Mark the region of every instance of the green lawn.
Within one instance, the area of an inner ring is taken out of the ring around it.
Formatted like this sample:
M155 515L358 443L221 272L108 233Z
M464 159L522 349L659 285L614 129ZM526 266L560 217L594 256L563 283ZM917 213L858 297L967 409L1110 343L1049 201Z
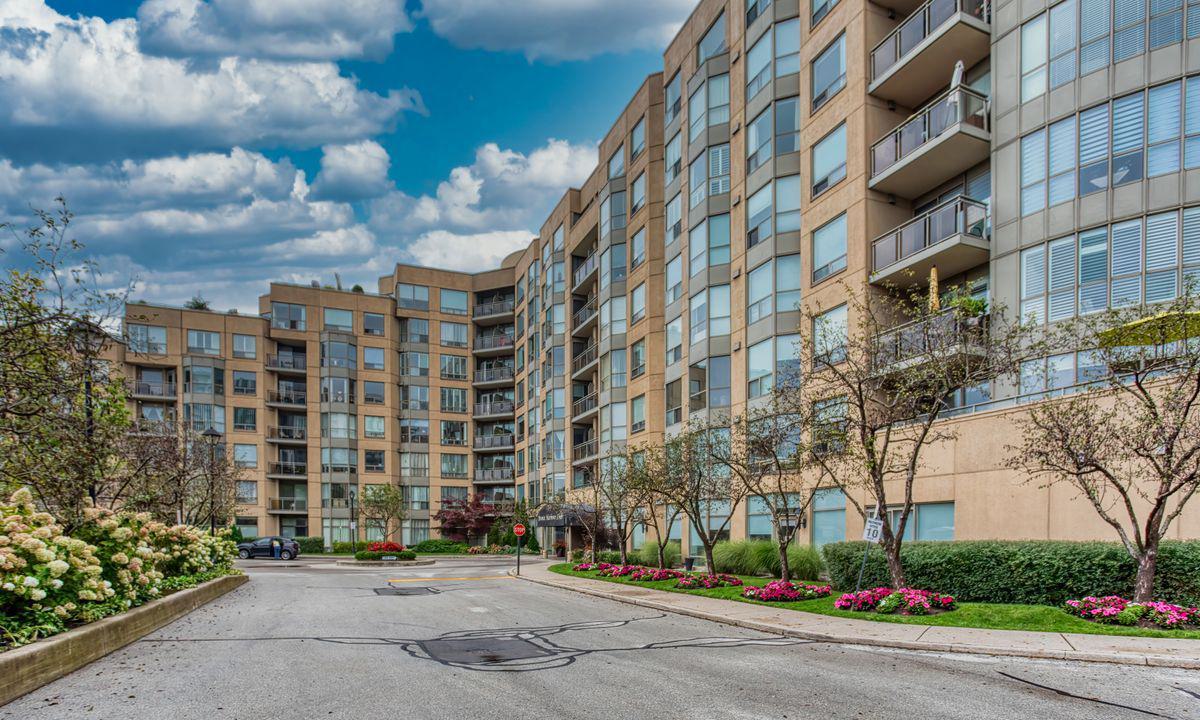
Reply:
M840 592L835 591L830 597L798 602L759 602L741 597L742 588L734 587L694 590L676 589L674 580L654 582L633 582L624 577L618 578L601 577L593 572L574 572L570 563L552 565L549 570L559 574L600 580L680 593L696 594L748 603L779 607L825 615L872 621L924 625L1052 632L1065 632L1104 635L1200 639L1200 631L1151 630L1093 623L1070 615L1058 608L1049 606L976 603L960 603L957 610L933 616L909 616L843 611L833 607ZM747 585L765 585L771 578L740 576Z

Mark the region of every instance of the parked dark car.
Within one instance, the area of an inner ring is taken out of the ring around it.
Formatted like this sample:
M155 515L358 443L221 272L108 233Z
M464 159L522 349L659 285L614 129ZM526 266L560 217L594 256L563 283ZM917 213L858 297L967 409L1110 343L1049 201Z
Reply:
M258 557L274 558L274 553L271 541L276 541L281 544L280 559L285 560L290 560L298 556L300 551L298 543L293 539L276 536L269 536L238 544L238 556L243 559Z

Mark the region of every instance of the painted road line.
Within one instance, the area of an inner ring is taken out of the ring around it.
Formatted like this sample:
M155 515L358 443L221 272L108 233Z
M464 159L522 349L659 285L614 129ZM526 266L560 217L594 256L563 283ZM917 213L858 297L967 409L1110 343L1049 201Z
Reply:
M470 581L493 580L511 580L516 578L509 576L473 576L471 577L426 577L414 578L392 579L387 580L388 583L409 582L450 581Z

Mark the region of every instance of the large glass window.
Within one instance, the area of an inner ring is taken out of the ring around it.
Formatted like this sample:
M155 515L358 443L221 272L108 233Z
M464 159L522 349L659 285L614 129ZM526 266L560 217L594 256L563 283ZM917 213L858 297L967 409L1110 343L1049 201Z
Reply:
M730 148L728 144L708 148L708 195L712 196L730 192L730 171L731 167Z
M682 293L682 255L677 255L667 263L665 274L665 281L666 287L665 300L666 304L671 304L681 297Z
M747 103L771 82L772 75L772 36L769 32L762 36L746 54L746 74L747 82L745 94Z
M665 102L664 117L664 127L670 124L679 114L681 110L682 84L681 73L677 72L665 86L664 97Z
M798 96L775 101L775 154L780 155L798 151L800 147L799 133L800 127L800 108Z
M131 324L126 326L127 340L131 350L138 353L165 354L167 350L167 331L165 327L136 324Z
M345 332L353 332L354 327L353 320L353 312L349 310L334 308L323 308L324 318L324 329Z
M747 322L752 323L772 315L773 262L769 260L750 272L748 277L747 294Z
M458 315L466 315L468 306L468 293L464 291L443 289L439 289L440 309L442 313Z
M848 309L846 305L842 305L823 313L813 319L814 356L824 363L835 364L845 360L846 345L848 330Z
M798 253L793 255L781 256L775 259L776 272L775 291L775 312L782 312L799 311L801 296L801 257Z
M812 281L818 282L846 268L847 248L847 215L843 213L833 220L814 231L812 240L813 262Z
M683 230L682 217L682 192L674 196L669 202L666 207L666 235L665 242L669 244L674 241L681 235Z
M775 179L775 217L776 231L780 233L800 231L801 225L800 201L801 195L801 179L799 174L790 176Z
M711 336L729 335L730 331L730 285L714 285L708 288L709 332Z
M403 308L419 310L429 310L429 288L425 286L414 285L402 283L397 283L395 290L395 295L398 305Z
M679 175L682 170L682 139L680 133L676 133L670 140L666 146L665 151L664 185L669 184Z
M442 321L440 324L440 338L442 346L466 348L467 346L468 326L463 323L459 323Z
M682 315L669 322L666 326L666 364L671 365L680 360L682 356Z
M748 247L752 247L772 236L772 214L773 186L769 182L747 199L747 234L746 239Z
M632 290L630 297L630 310L631 314L630 319L630 323L636 323L645 318L646 312L646 287L644 282Z
M748 124L746 145L747 157L747 172L751 172L765 164L771 159L772 133L772 110L769 106Z
M842 490L835 488L814 490L812 501L812 545L818 548L826 544L845 541L846 537L846 523L845 514L846 500Z
M845 86L846 80L845 38L844 33L831 43L812 63L812 106L814 111L820 108L841 89Z
M277 302L272 302L271 324L273 328L296 330L302 331L306 329L306 307L302 305Z
M771 391L775 358L774 357L773 339L769 338L751 346L747 353L747 365L748 397L753 398L765 395Z
M233 355L235 358L248 359L256 359L256 337L249 335L233 334Z
M708 298L707 289L703 289L697 293L691 296L689 300L689 340L691 345L704 340L708 337L708 313L707 304Z
M187 348L189 353L212 355L220 355L220 333L207 331L189 329L187 332Z
M630 139L630 159L638 157L645 149L645 117L639 119L631 132Z
M708 59L723 52L727 49L726 42L726 25L724 13L722 12L697 45L697 65L702 64Z
M775 76L779 77L800 72L800 33L799 18L775 24L774 30L775 62Z
M841 180L846 177L846 128L844 123L814 145L812 160L812 195L816 197Z

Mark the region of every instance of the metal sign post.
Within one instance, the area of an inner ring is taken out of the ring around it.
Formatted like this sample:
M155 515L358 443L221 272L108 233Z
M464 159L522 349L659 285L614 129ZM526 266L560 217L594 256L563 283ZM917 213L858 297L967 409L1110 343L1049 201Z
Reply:
M882 536L883 524L882 520L878 516L878 509L877 507L876 517L867 519L862 536L866 544L856 584L856 593L861 590L862 581L870 548L873 543L878 543Z
M517 538L516 569L516 574L520 576L520 567L521 551L523 543L523 537L526 531L526 527L522 523L518 523L513 526L513 531Z

